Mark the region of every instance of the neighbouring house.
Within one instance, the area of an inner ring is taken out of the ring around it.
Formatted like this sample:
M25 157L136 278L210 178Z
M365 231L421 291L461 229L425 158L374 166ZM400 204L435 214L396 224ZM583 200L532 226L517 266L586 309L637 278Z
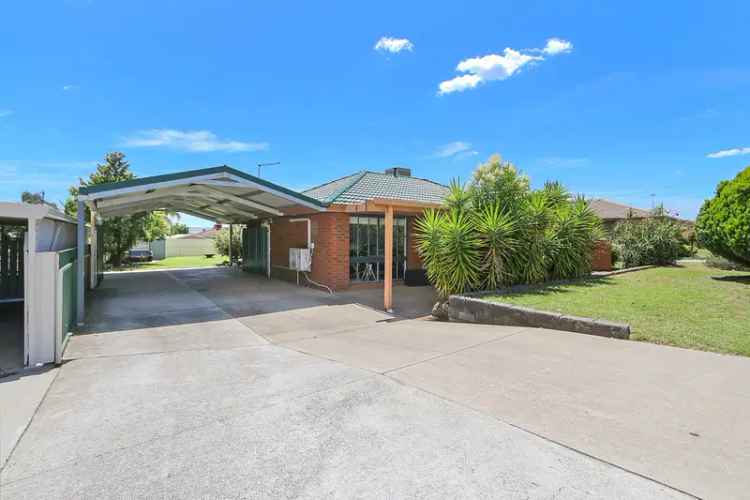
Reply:
M590 200L589 203L594 212L602 219L604 228L607 232L611 233L617 223L627 219L643 219L650 218L655 216L653 211L630 206L599 198ZM679 218L678 216L667 213L666 216L681 224L687 231L694 225L693 221Z
M643 219L652 217L652 212L650 211L622 204L599 198L590 200L589 205L602 220L604 228L607 232L611 232L616 224L621 221L629 218L634 219Z
M173 235L159 240L152 241L148 246L152 252L154 260L160 260L171 257L182 256L200 256L216 253L215 238L220 229L212 228L193 233Z

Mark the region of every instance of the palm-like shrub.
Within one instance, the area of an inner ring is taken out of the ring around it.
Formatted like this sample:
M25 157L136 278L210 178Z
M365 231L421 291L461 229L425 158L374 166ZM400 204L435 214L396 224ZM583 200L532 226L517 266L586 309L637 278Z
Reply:
M550 277L556 279L579 277L589 274L591 270L591 259L581 259L581 255L590 255L596 241L602 237L601 221L583 198L577 198L575 201L558 206L554 213L550 230L553 235L550 239L553 254L551 258Z
M428 277L442 296L478 289L490 290L509 285L541 282L548 279L562 279L582 276L589 273L594 242L601 236L601 222L583 198L573 199L561 184L554 182L546 183L543 189L531 191L527 178L496 155L478 168L467 189L453 180L444 210L428 210L416 223L418 250L426 268Z

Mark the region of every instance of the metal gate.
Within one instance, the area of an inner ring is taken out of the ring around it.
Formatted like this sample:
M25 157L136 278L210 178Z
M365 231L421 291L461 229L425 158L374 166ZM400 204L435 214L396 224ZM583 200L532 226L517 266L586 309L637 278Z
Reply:
M21 226L0 225L0 301L23 300L24 294L24 242L25 228Z
M243 258L243 269L250 272L266 274L268 270L267 268L268 258L268 228L264 226L248 226L243 231L242 236Z

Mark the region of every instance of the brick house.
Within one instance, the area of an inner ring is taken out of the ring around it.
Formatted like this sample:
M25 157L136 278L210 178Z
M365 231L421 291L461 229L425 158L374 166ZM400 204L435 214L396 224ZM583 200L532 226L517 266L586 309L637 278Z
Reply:
M390 267L392 280L403 280L408 271L419 270L422 266L415 247L414 222L425 208L439 206L448 192L448 187L432 181L411 176L411 170L404 168L391 168L382 172L362 171L306 190L301 193L319 201L327 207L323 212L298 213L265 219L248 224L247 231L254 232L265 226L270 243L270 273L273 277L290 280L298 279L297 273L290 268L290 248L312 248L310 279L337 291L353 286L381 286L386 280L386 212L389 205L393 210L393 237ZM248 247L245 253L251 255L246 264L248 270L263 270ZM258 238L245 238L245 244L251 246Z

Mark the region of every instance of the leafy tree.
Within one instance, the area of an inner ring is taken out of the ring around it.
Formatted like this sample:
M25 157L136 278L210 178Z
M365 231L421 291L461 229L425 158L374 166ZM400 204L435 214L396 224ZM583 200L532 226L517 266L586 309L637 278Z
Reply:
M189 232L189 228L186 224L178 222L173 222L170 229L170 234L173 235L184 234L188 234Z
M696 223L696 231L698 242L713 253L729 260L746 265L750 265L750 167L746 167L733 180L720 182L717 186L715 196L704 203L699 213Z
M493 155L487 163L479 166L467 188L453 181L443 210L428 210L416 222L418 249L429 278L442 297L475 289L495 289L501 286L583 276L590 272L593 245L602 235L601 222L582 197L573 199L561 184L549 181L541 190L530 190L529 181L511 163L502 161L499 155Z
M45 204L44 195L43 191L38 193L27 191L23 191L21 195L21 200L23 203L36 204Z
M150 241L169 234L169 226L166 216L163 212L151 212L132 215L107 218L103 221L100 234L103 234L104 253L111 265L115 267L120 267L125 252L139 240L145 240ZM106 154L104 163L98 164L95 172L91 173L87 180L79 179L79 186L72 186L69 190L70 195L65 203L65 212L74 218L77 214L77 198L80 187L130 180L135 178L123 153L116 152ZM90 218L87 208L86 221Z
M229 228L223 228L216 233L215 244L217 251L220 255L227 256L229 255ZM241 253L242 242L241 239L241 226L235 225L232 232L232 256L239 256Z

